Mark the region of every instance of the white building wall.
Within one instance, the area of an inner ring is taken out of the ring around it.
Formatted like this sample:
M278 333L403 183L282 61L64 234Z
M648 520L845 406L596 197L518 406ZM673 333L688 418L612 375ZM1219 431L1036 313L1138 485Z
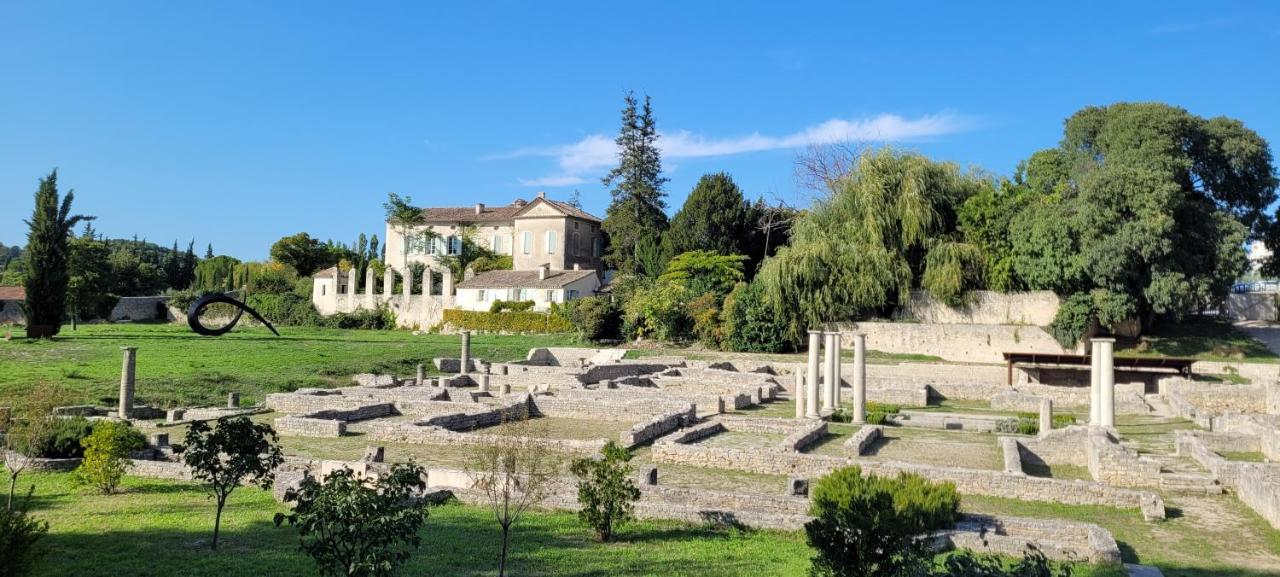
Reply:
M477 224L474 239L476 243L500 254L510 255L514 244L513 227L509 224ZM405 244L403 235L388 222L386 226L383 261L388 265L398 270L403 268L405 260ZM455 224L435 224L422 227L414 230L430 229L440 237L435 241L437 254L447 254L446 238L460 236L463 226ZM430 267L440 268L435 255L420 251L411 246L408 256L408 263L421 263ZM495 237L499 245L495 251L494 247Z

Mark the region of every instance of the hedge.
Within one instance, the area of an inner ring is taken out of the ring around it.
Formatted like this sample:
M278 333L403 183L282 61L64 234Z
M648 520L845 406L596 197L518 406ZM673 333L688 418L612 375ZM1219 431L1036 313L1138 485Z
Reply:
M491 312L454 309L446 309L443 313L443 322L457 329L462 329L493 332L534 333L557 333L572 332L576 329L570 322L562 317L545 313L526 311Z

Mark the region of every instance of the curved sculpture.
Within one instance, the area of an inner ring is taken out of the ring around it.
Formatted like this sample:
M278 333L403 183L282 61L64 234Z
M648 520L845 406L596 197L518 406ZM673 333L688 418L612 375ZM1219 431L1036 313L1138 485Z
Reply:
M218 336L226 333L233 329L241 317L243 312L247 312L270 330L275 336L280 336L272 324L265 319L256 311L242 302L227 295L218 293L205 295L197 300L189 307L187 314L189 327L198 334L205 336ZM229 304L237 308L236 314L227 325L219 328L209 328L200 323L199 316L208 306L217 303Z

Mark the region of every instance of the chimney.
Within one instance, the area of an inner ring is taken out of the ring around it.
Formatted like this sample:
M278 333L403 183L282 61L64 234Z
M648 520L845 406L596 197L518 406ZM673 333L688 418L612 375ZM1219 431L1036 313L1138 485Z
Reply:
M539 266L539 280L544 280L548 277L550 268L549 264L545 263Z
M475 214L479 215L483 213L485 206L483 203L476 203L475 208Z
M582 269L581 268L580 263L574 263L573 266L573 270L577 271Z
M544 199L545 197L545 192L541 191L539 191L536 196L540 199Z

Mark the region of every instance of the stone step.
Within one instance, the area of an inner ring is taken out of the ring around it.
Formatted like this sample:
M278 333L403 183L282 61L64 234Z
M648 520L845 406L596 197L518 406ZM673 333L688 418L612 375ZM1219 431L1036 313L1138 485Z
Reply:
M1223 492L1222 486L1215 480L1213 476L1205 473L1161 473L1160 478L1160 487L1162 491L1173 492L1216 495Z

